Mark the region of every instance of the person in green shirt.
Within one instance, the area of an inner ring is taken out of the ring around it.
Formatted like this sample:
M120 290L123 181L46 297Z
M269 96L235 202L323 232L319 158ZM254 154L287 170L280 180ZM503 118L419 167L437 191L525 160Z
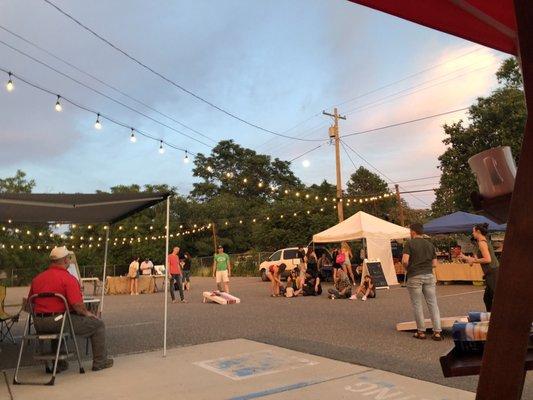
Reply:
M214 256L213 263L213 277L215 277L218 288L223 284L225 293L229 293L229 278L231 274L231 265L229 256L224 251L223 246L218 246L217 252Z

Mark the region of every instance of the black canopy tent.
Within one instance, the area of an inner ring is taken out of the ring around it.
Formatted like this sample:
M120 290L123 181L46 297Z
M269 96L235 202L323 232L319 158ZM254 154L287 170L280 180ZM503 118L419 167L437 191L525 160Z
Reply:
M111 225L132 215L166 200L166 231L165 264L166 271L168 271L167 255L169 251L169 216L171 191L161 193L124 193L110 194L106 193L86 194L36 194L30 193L0 194L0 222L29 223L67 223L88 224L105 223L110 225L106 230L103 271L102 281L105 286L109 236ZM166 355L167 299L168 277L165 272L165 290L163 354ZM105 288L101 291L100 312L103 312Z

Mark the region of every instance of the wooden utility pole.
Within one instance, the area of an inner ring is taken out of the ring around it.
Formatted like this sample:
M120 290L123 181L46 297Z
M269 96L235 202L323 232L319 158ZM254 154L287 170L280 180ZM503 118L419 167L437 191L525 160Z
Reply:
M216 226L214 222L213 221L212 225L213 245L214 243L214 254L218 253L217 252L217 241Z
M397 201L398 205L397 204L399 218L400 220L400 224L401 226L405 226L404 214L403 207L401 200L401 198L398 184L395 184L396 194Z
M338 123L339 119L346 120L346 116L339 116L337 108L334 108L333 114L323 111L323 115L326 115L332 117L334 121L334 125L329 128L329 137L334 140L335 145L336 163L336 196L337 200L336 202L339 222L343 222L344 218L342 196L342 181L341 174L340 151L339 144L340 140L339 135L339 125Z

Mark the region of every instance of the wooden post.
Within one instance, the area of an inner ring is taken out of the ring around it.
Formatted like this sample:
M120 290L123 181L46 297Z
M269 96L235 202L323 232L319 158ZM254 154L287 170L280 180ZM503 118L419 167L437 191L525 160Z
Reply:
M400 220L400 224L401 226L405 226L404 214L403 209L403 205L402 205L400 193L398 184L395 184L396 195L398 206L397 204L399 218Z
M215 223L213 221L212 226L213 243L214 245L214 254L218 253L217 252L217 236Z
M339 127L338 120L341 119L346 120L346 116L339 116L337 108L334 108L334 113L332 114L323 111L323 115L327 115L332 117L334 121L334 125L330 129L330 138L334 139L335 146L336 164L336 191L338 220L341 222L344 220L343 206L342 195L342 180L341 173L340 150L339 146L340 142L339 131Z
M512 400L521 398L525 378L524 363L533 315L533 269L531 265L531 244L533 240L533 214L527 205L531 203L533 196L533 109L533 35L533 3L528 0L514 0L520 57L528 115L509 215L504 248L492 311L487 341L485 346L476 399L507 399Z

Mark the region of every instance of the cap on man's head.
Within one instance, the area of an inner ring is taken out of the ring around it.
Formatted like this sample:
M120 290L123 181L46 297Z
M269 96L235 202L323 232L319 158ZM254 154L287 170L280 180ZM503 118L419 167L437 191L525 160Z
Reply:
M219 249L223 249L223 247L224 246L220 245L216 248Z
M50 259L53 260L58 260L66 257L69 255L69 251L67 250L66 246L63 246L59 247L54 247L50 253Z

